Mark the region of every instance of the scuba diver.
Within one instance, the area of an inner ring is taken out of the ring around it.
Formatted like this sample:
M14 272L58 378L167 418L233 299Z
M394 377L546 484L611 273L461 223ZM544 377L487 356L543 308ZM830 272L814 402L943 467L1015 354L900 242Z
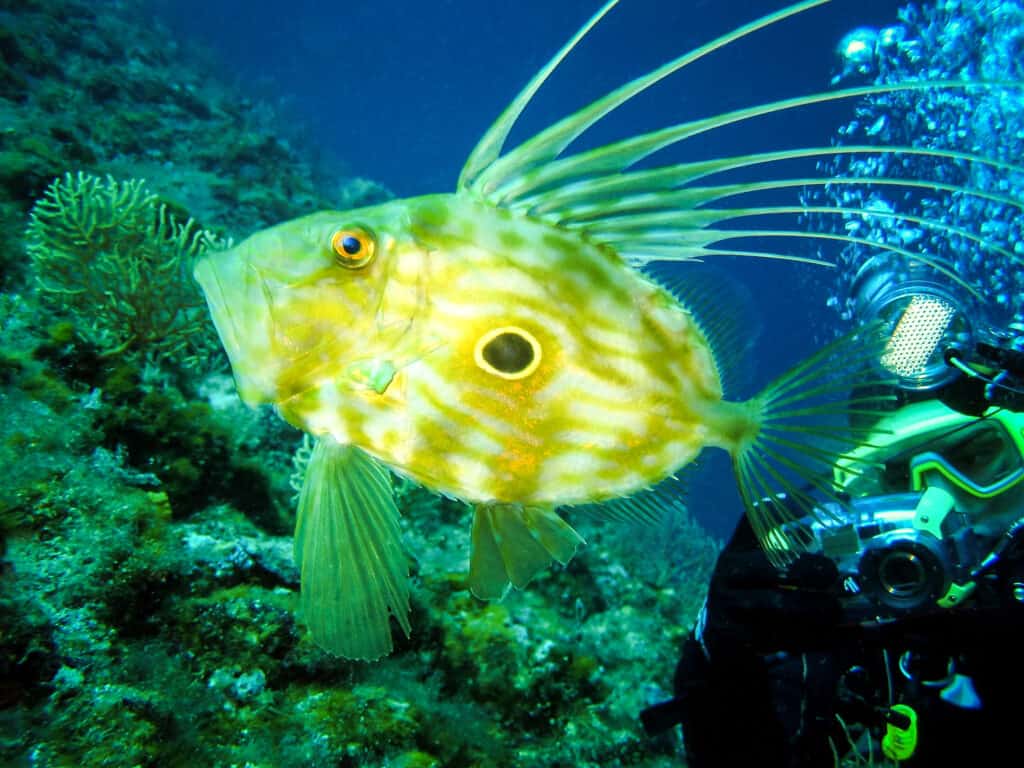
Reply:
M888 339L880 364L895 380L896 407L874 424L867 440L838 459L833 479L841 497L821 501L815 513L780 526L799 530L810 543L806 552L781 567L770 563L745 517L717 560L703 609L684 645L674 679L674 698L642 712L644 727L652 734L681 723L689 767L713 766L946 765L1002 764L1019 747L1018 722L1024 695L1024 353L1015 347L1014 333L970 320L980 316L930 277L897 280L877 256L861 269L852 285L860 317L882 320Z

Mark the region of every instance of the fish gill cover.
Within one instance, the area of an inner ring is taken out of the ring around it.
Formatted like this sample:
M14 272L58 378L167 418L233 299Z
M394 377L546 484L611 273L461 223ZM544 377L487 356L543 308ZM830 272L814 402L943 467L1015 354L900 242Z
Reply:
M1 5L4 131L0 137L0 241L3 245L0 356L2 394L0 524L5 549L0 586L0 759L9 764L58 765L673 765L678 744L646 742L634 717L641 706L664 696L652 680L668 680L677 646L695 615L717 546L678 504L655 526L583 525L587 552L501 602L482 603L465 590L468 543L466 510L404 481L395 485L405 545L414 553L413 632L387 660L371 666L337 659L318 649L294 617L299 576L291 559L291 454L301 441L297 431L240 406L222 358L170 346L116 343L78 298L74 271L47 281L46 259L27 257L46 238L29 221L45 221L67 187L99 211L136 180L156 195L134 231L97 241L82 259L83 280L94 262L108 267L139 241L173 267L192 247L191 226L234 240L279 221L324 208L352 208L388 197L379 186L319 165L294 124L284 125L267 103L220 85L140 4L28 1ZM977 2L921 6L875 32L868 58L848 61L850 78L956 78L981 66L986 80L1019 80L1017 48L1024 30L1019 4ZM1013 164L1021 161L1020 101L1012 96L950 90L907 98L879 95L864 102L842 141L920 142L924 148L963 147ZM954 193L949 199L923 199L924 217L953 220L994 240L1017 240L1012 205ZM1010 261L999 250L965 265L985 300L1019 311L1019 288ZM884 216L848 219L883 241L951 240ZM152 263L127 268L94 302L134 300ZM969 183L1020 201L1019 177L975 170ZM877 191L870 200L841 198L840 205L895 206L901 202ZM851 270L838 278L833 303L845 311ZM207 334L204 317L184 312L181 328ZM954 162L949 183L964 187L963 168ZM853 173L842 155L826 173ZM824 340L833 315L814 315ZM130 310L118 332L133 339ZM749 19L731 12L728 27ZM909 125L907 136L883 133Z

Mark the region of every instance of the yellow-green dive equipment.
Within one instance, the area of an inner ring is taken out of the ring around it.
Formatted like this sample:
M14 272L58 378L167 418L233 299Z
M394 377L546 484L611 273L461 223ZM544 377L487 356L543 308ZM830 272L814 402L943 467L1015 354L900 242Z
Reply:
M882 741L882 750L885 757L891 760L904 761L912 757L917 745L917 713L913 708L905 704L897 704L891 707L886 717L886 731Z
M851 619L866 622L886 621L910 614L952 608L969 599L980 577L998 561L1000 554L1024 528L1024 356L1021 329L1000 330L976 321L982 314L972 300L965 303L942 281L913 265L897 276L890 262L871 259L854 280L855 310L863 318L882 322L884 349L878 362L902 405L873 424L862 443L842 456L833 470L836 495L802 518L777 529L798 528L812 552L826 555L836 563L843 581L846 608Z

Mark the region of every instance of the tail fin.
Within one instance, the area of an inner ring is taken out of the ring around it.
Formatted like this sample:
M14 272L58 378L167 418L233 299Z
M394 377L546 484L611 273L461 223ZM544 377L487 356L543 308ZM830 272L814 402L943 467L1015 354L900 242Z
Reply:
M399 519L387 471L367 454L352 446L340 445L326 436L318 440L308 463L300 494L295 541L295 558L301 573L300 609L316 643L330 652L348 659L377 660L393 650L389 617L393 615L407 637L410 633L409 610L408 562L402 546Z
M810 541L804 528L786 524L802 518L819 519L823 513L820 500L843 502L831 473L839 456L868 439L873 423L893 407L892 381L880 379L878 362L886 341L879 326L872 324L839 339L772 382L754 401L760 410L761 430L753 441L733 456L733 464L743 501L753 529L773 564L784 565L806 548Z

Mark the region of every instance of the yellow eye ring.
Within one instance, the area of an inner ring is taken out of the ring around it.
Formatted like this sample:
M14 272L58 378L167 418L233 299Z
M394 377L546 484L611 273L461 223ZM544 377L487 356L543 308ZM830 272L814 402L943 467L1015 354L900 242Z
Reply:
M519 380L527 377L536 371L540 364L542 356L541 344L532 334L520 327L506 326L494 329L480 337L475 346L474 353L474 361L479 368L488 373L507 380Z
M367 229L357 226L340 229L334 232L331 237L331 248L335 255L335 259L338 264L349 269L356 269L364 267L371 262L375 254L376 240L372 233Z

